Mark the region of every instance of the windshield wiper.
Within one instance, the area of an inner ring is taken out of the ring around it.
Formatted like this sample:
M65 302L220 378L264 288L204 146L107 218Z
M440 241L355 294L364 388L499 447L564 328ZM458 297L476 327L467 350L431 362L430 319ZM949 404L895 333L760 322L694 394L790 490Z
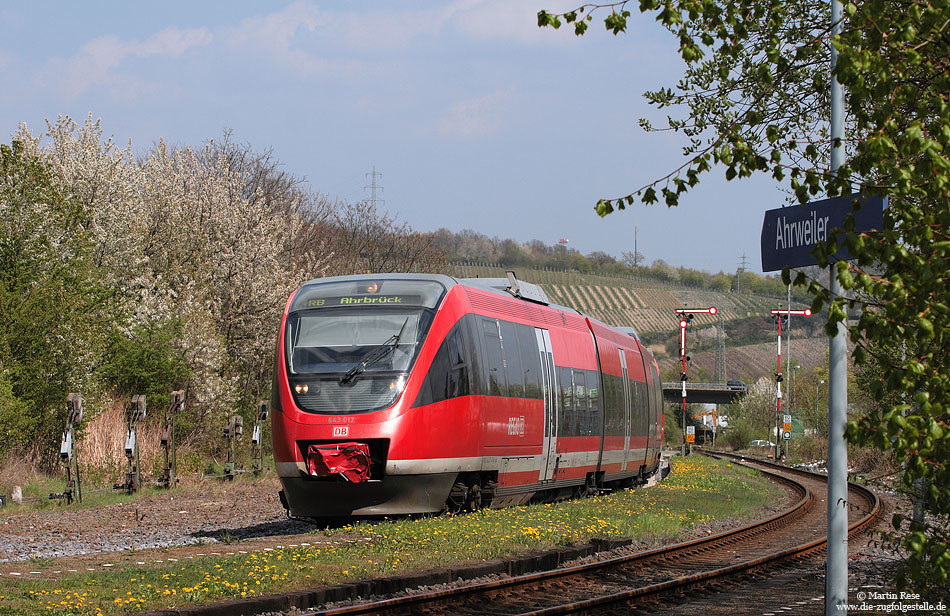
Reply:
M340 384L347 384L352 381L355 377L364 371L368 366L373 364L385 357L387 353L394 353L402 335L408 322L409 318L407 317L398 333L393 335L374 350L347 372L344 376L340 378Z

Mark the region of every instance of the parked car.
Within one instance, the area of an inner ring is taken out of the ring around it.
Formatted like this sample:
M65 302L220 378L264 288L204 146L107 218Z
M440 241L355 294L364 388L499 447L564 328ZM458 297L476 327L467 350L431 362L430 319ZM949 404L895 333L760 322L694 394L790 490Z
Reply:
M774 447L774 443L770 441L758 439L750 442L748 447Z

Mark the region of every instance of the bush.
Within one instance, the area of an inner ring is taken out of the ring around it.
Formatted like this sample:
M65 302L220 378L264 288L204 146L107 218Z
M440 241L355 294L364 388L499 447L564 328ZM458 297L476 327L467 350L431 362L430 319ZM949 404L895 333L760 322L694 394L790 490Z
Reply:
M740 419L730 422L729 428L724 433L724 439L727 445L733 450L740 450L746 448L750 442L756 438L756 432L748 419Z
M184 387L191 375L185 355L175 344L182 336L183 325L180 319L168 321L152 321L136 327L128 335L114 328L107 337L109 352L103 359L100 369L100 374L105 384L121 396L129 397L139 394L145 394L150 408L158 409L168 405L169 392Z
M670 411L664 411L664 445L668 447L679 447L683 441L683 429L678 425L677 420L678 413L674 413Z
M99 330L103 315L108 313L108 299L89 262L85 211L57 189L46 165L38 158L26 152L21 142L15 141L10 145L0 145L0 314L4 315L0 335L0 436L0 454L22 451L25 444L35 444L46 454L44 462L51 467L57 459L59 437L65 421L65 401L68 391L81 391L88 382L88 363L98 349Z

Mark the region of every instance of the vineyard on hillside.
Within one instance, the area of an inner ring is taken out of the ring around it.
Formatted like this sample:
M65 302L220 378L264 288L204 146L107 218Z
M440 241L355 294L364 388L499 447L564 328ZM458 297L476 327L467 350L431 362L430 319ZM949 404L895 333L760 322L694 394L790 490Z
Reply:
M785 305L783 298L737 293L724 293L648 280L639 280L588 275L570 271L519 269L516 273L520 280L541 285L553 303L573 308L613 326L631 326L641 333L675 331L677 320L674 310L683 306L698 307L716 306L724 322L768 314L770 309ZM454 276L462 278L486 277L493 278L505 278L506 268L480 265L454 264ZM717 324L718 316L699 314L694 317L694 326L705 327ZM793 302L793 308L799 309L807 306Z
M719 316L700 314L694 317L690 335L701 348L692 354L692 374L706 373L711 379L715 372L715 329L720 315L724 323L743 322L742 327L770 327L769 323L757 323L768 316L771 309L787 306L783 298L737 293L723 293L654 281L587 275L574 271L518 269L515 273L520 280L541 285L553 303L573 308L613 326L631 326L650 340L676 335L678 320L673 310L684 306L695 307L717 306ZM774 372L776 359L776 343L732 345L726 337L726 378L753 379ZM828 342L824 336L793 340L793 360L807 370L819 366L826 361ZM461 278L503 278L507 274L504 268L481 265L454 264L454 276ZM651 344L664 374L679 371L677 349L663 344ZM793 302L792 309L801 309L808 306Z
M740 346L729 346L727 341L725 356L726 378L743 380L750 383L762 376L771 376L777 369L776 344L772 343ZM803 371L807 373L827 363L829 339L823 338L792 339L791 346L792 364L800 365ZM691 354L692 358L690 374L707 374L710 381L715 373L715 351L704 351ZM667 356L659 361L662 374L678 373L681 369L678 357ZM783 356L782 372L785 373L787 357Z

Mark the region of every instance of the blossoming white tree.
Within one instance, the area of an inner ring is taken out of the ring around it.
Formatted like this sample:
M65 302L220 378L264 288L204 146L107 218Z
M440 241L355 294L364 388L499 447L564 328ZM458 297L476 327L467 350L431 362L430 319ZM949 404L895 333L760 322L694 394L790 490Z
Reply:
M301 191L288 190L278 199L258 187L249 192L245 174L231 168L226 152L209 143L201 149L170 148L160 140L144 158L136 161L130 145L120 149L104 135L99 121L88 118L81 125L66 116L49 123L45 134L34 135L23 125L15 138L50 167L61 192L83 208L83 223L91 233L93 261L105 281L114 291L123 316L116 325L128 334L141 325L180 321L182 337L173 343L190 370L189 405L199 419L225 415L265 394L277 323L287 295L303 281L323 274L326 257L319 241L296 247L292 242L307 236L308 218L299 201L305 197Z

